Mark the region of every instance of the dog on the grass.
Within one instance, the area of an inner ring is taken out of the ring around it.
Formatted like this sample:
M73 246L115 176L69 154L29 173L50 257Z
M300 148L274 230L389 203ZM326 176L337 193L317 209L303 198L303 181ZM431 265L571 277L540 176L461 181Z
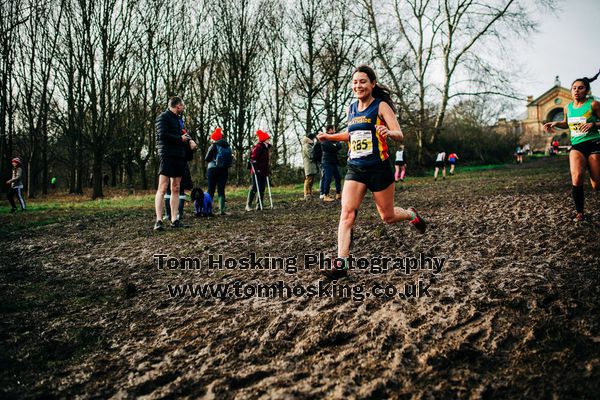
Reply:
M195 215L197 217L204 216L202 217L213 216L213 202L211 197L208 193L203 191L200 187L197 187L192 190L191 194L191 198L194 203Z

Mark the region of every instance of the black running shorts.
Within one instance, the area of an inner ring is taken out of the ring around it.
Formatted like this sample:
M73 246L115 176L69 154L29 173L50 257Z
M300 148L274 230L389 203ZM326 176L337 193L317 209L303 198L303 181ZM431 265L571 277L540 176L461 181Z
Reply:
M360 167L349 164L345 180L357 181L366 185L371 192L378 192L387 188L395 181L393 169L389 160L386 160L373 166Z
M395 161L395 165L402 166L404 166L405 165L405 161Z
M435 167L440 168L444 168L445 166L445 162L443 161L436 161L435 163Z
M588 140L577 144L572 146L570 150L576 150L584 154L587 159L591 154L600 154L600 139L591 139L593 140Z
M186 163L184 158L168 157L160 157L160 165L159 174L169 177L183 177L185 170L185 163Z

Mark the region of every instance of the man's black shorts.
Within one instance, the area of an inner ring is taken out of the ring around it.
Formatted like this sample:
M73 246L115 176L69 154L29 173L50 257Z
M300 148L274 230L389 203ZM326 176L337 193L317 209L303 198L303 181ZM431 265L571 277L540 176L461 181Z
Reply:
M572 145L571 150L576 150L584 154L587 159L591 154L600 154L600 139L593 139L589 140L576 144L577 145Z
M445 166L445 162L443 161L436 161L435 163L435 167L440 168L444 168Z
M159 174L169 177L183 177L185 170L185 159L176 157L160 157L160 165Z
M366 185L371 192L378 192L383 190L390 186L395 180L392 166L389 160L386 160L373 166L359 167L349 164L345 180L350 180L360 182Z

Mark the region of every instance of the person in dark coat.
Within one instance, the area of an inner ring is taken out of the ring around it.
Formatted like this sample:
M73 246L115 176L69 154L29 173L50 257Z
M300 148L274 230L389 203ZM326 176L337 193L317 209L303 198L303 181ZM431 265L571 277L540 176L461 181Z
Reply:
M246 211L252 211L255 197L257 192L259 193L261 203L263 203L264 193L267 183L267 178L270 174L269 163L269 152L271 145L267 142L270 137L268 133L258 130L256 134L258 138L258 143L253 148L250 159L250 163L252 167L251 171L252 185L247 200Z
M339 142L325 141L321 143L322 149L322 157L321 164L323 172L323 176L321 181L320 194L321 199L328 202L341 199L341 178L338 166L338 153L341 148L341 143ZM329 195L332 178L335 182L336 194L335 198ZM335 134L335 129L331 125L327 127L327 134Z
M197 146L188 134L183 134L180 119L183 114L185 107L183 100L176 96L169 99L167 110L160 114L156 120L156 139L157 149L160 161L159 178L159 182L155 200L156 221L154 227L155 230L163 230L162 216L164 203L164 198L168 186L170 182L171 193L179 193L181 180L185 172L186 163L185 159L186 147L188 144L193 151ZM171 202L170 206L171 210L171 218L177 216L178 202ZM177 219L171 219L171 226L175 229L184 225Z
M232 152L229 144L223 136L221 128L217 127L214 132L210 136L212 143L207 152L205 159L207 163L208 193L211 199L214 199L215 188L218 191L220 215L225 215L226 207L225 192L225 188L228 178L228 172L233 160L232 156Z

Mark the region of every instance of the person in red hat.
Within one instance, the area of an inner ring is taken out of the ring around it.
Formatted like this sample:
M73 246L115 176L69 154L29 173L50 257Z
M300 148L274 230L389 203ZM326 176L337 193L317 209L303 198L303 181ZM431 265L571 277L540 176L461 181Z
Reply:
M226 207L225 188L228 178L228 171L233 162L233 157L231 148L229 144L223 136L222 128L217 127L210 136L212 143L207 152L205 159L207 163L208 192L211 199L214 199L215 189L218 191L220 215L225 215Z
M25 201L23 195L23 189L21 159L18 157L16 157L11 160L12 166L12 178L5 182L8 185L10 185L10 189L7 196L8 200L11 205L11 213L17 212L17 208L14 199L15 195L18 198L21 210L22 211L26 211L26 206Z
M257 192L259 191L260 201L263 202L265 188L267 183L267 178L270 174L269 163L269 152L271 145L267 142L270 137L268 133L261 130L257 130L256 134L258 138L258 143L253 148L250 158L252 183L252 186L248 195L246 207L246 211L252 211L255 197Z

